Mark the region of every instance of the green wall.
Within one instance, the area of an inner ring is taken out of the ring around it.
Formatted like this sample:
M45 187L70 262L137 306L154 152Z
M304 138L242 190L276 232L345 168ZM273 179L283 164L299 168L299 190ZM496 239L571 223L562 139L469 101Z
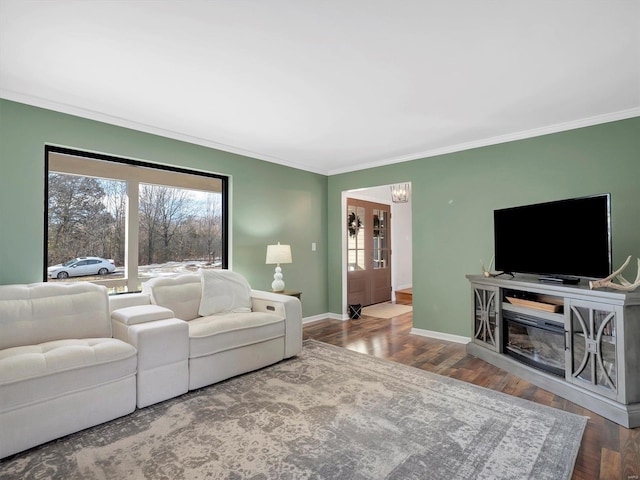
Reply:
M640 118L632 119L350 173L327 177L229 153L0 99L0 284L42 281L44 147L47 143L223 174L231 176L232 243L232 268L245 275L254 288L269 290L273 272L272 266L263 264L267 244L278 241L292 244L294 264L283 266L287 288L303 290L303 310L305 317L330 312L342 315L341 250L341 191L407 181L412 181L414 327L465 336L470 336L470 295L465 273L480 273L480 261L490 262L493 248L492 217L493 209L611 191L614 263L619 264L629 255L640 256ZM311 252L312 241L318 244L317 252Z
M470 337L470 290L465 274L480 274L481 259L488 265L493 253L493 209L607 192L612 193L612 229L614 264L620 265L628 255L640 256L640 117L627 120L481 148L329 177L328 195L329 203L329 306L331 312L342 312L341 253L341 191L407 181L412 181L413 248L413 280L414 324L416 328ZM635 278L635 269L631 268L628 277Z
M328 311L327 302L327 177L209 148L0 99L0 284L42 282L43 263L44 193L44 145L52 144L227 175L231 177L232 265L234 270L246 276L253 288L269 290L273 275L273 265L265 265L266 244L278 242L292 244L293 264L282 266L287 288L303 291L303 316L317 315ZM317 242L317 252L311 251L311 242Z

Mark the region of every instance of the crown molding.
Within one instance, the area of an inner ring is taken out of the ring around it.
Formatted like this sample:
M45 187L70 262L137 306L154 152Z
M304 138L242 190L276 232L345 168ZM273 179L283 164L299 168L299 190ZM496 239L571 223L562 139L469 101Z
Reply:
M466 150L488 146L557 133L636 117L640 117L640 107L630 109L548 126L478 140L412 154L374 162L361 164L346 168L330 170L328 176L357 171L426 158L458 152Z
M284 166L313 173L329 176L358 171L463 151L471 149L494 145L587 127L636 117L640 117L640 107L548 126L512 133L415 153L373 162L362 163L343 168L329 170L318 168L313 168L280 158L201 138L105 114L91 110L20 93L0 88L0 98L104 123L177 140Z
M222 151L268 162L296 169L324 175L328 174L327 170L311 168L276 157L271 156L198 137L141 123L83 108L53 101L0 88L0 98L37 107L104 123L164 137Z

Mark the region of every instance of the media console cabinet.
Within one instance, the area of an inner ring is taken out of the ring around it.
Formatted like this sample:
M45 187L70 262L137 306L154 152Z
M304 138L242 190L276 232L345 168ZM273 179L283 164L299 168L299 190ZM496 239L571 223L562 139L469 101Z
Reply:
M517 276L511 279L478 275L466 275L471 285L472 305L472 340L467 346L467 352L555 394L563 397L627 428L640 427L640 291L626 293L609 289L590 290L586 284L570 285L542 283L535 277Z

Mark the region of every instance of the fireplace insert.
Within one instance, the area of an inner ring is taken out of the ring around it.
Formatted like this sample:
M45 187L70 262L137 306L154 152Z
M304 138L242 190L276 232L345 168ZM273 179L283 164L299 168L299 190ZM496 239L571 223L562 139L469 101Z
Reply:
M563 323L511 311L503 311L504 341L503 349L504 353L523 363L561 377L565 377L565 339Z

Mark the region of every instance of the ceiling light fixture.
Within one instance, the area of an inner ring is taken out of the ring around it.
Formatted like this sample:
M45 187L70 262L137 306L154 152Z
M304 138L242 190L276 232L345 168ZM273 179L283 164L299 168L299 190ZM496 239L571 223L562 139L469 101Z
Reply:
M390 186L391 190L392 201L395 203L406 203L409 201L410 189L410 183L405 183L403 184L398 184Z

